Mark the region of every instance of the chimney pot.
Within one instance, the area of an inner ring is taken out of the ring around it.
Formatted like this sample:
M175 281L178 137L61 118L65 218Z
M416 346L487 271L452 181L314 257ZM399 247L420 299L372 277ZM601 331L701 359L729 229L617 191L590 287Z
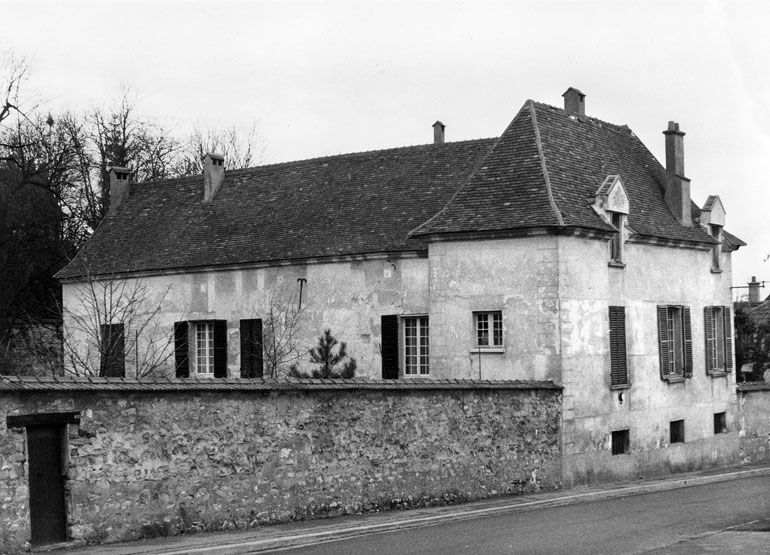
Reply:
M562 95L564 99L564 109L569 115L580 116L585 116L585 95L579 90L573 87L569 87Z
M445 136L444 132L446 126L440 121L436 121L433 125L434 133L434 144L440 144L445 142Z
M109 168L109 200L111 209L115 210L127 199L131 192L131 169L114 166Z
M222 185L224 178L224 156L216 153L207 153L203 158L204 194L203 202L210 202Z

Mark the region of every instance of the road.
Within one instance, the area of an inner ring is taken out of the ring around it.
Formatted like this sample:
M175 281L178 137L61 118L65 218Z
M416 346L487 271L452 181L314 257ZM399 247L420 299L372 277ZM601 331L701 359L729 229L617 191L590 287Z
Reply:
M762 476L738 480L560 507L544 508L390 532L373 534L294 549L281 550L281 553L324 554L405 553L592 553L695 553L710 552L767 553L770 545L770 477ZM741 526L749 524L756 531L741 531Z

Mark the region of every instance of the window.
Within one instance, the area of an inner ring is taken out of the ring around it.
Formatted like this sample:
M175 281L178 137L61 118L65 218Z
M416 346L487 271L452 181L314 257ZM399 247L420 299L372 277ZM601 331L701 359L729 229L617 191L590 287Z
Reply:
M240 351L241 373L241 378L255 378L263 376L263 346L262 323L262 319L244 319L240 321Z
M622 430L612 431L611 444L612 442L612 455L627 454L630 449L630 433L628 429Z
M194 366L197 374L204 375L213 376L214 370L214 336L213 323L207 322L200 322L195 324L196 333Z
M726 412L714 413L714 434L719 434L727 432L726 416Z
M670 421L670 444L679 443L685 443L685 431L684 420L679 420L675 421Z
M418 317L407 317L403 319L404 327L404 375L429 375L429 341L428 316L420 316Z
M722 226L714 224L709 224L709 230L710 234L718 243L713 246L712 251L712 270L721 271L722 236Z
M731 310L727 307L713 306L704 308L705 352L707 374L712 375L732 371L732 333Z
M493 311L489 312L474 312L474 323L476 338L476 346L479 348L502 348L503 344L503 334L502 311Z
M609 306L609 315L610 347L611 379L611 386L620 386L629 385L627 365L625 321L625 307L619 306Z
M624 260L624 248L623 231L625 215L619 212L608 212L610 215L611 223L618 231L615 232L610 243L610 258L612 263L623 264Z
M101 325L101 347L100 376L109 377L125 377L125 347L124 324L120 323L118 324L107 324Z
M195 376L222 378L227 377L227 322L223 320L211 320L207 321L175 322L174 327L176 377L189 377L191 365Z
M690 309L686 306L657 306L660 365L661 379L672 381L692 376L692 343L690 319Z

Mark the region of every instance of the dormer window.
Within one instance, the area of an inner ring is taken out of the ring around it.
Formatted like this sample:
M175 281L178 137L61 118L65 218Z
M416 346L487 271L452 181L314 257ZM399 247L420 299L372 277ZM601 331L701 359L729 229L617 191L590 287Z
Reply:
M594 201L593 208L601 217L615 229L609 245L609 266L623 267L625 260L624 246L625 242L625 229L626 219L629 212L629 201L622 182L618 175L608 175L597 191Z
M609 212L611 221L611 223L618 231L614 233L613 237L610 243L610 261L619 264L624 264L624 249L623 230L625 215L619 212Z
M718 242L712 247L712 270L719 271L721 270L722 238L722 226L714 224L709 224L709 230L711 237Z

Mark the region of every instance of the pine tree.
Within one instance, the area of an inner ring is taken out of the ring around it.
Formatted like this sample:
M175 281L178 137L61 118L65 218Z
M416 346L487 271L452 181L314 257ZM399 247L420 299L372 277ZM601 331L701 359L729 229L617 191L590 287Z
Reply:
M345 342L338 342L336 338L331 334L330 329L326 329L323 334L318 339L317 345L309 351L311 362L318 364L319 368L312 371L312 378L350 378L354 377L357 366L355 359L347 355L347 346Z

